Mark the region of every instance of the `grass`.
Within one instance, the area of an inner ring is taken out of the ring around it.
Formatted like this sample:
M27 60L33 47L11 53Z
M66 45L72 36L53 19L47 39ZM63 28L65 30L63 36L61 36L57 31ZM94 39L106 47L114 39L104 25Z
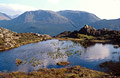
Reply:
M78 39L79 38L86 39L94 39L95 37L87 35L81 34L77 34Z

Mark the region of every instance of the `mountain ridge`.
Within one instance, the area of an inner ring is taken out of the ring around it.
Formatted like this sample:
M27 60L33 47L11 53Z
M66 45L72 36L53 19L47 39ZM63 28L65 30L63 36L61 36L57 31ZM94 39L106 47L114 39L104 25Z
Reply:
M93 14L88 12L83 11L69 10L64 10L62 11L58 11L59 14L66 17L67 18L77 27L82 28L80 27L85 25L86 24L90 24L88 23L95 22L101 20L100 18Z
M13 31L20 32L18 33L27 32L31 32L43 34L47 34L52 35L50 36L56 35L64 31L70 31L77 30L87 23L91 22L91 21L92 18L93 16L94 21L100 20L100 19L94 15L92 16L91 15L90 13L85 12L85 15L87 15L91 17L89 20L89 18L81 17L80 17L75 20L79 20L77 21L79 22L77 26L75 23L75 21L69 19L69 18L62 15L57 12L56 12L49 10L38 10L34 11L28 11L22 14L16 18L13 19L8 21L1 21L0 24L1 27L7 28ZM78 15L80 14L76 15L76 17L80 16ZM99 19L95 19L94 18L95 17ZM76 12L78 11L74 11L72 12ZM79 12L81 12L80 10ZM84 12L83 13L84 15ZM86 21L88 22L85 22Z
M93 23L87 24L94 27L97 29L104 28L106 28L112 30L120 30L120 18L116 19L109 19L111 20L104 19Z

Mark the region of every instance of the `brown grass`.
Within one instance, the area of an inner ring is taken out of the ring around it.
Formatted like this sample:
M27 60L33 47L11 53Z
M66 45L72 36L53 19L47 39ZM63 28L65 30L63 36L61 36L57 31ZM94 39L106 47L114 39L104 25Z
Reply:
M108 77L109 75L103 72L100 72L84 68L79 66L74 66L76 67L71 67L56 69L50 69L44 68L37 70L39 71L34 71L27 74L23 72L19 72L5 73L7 72L3 73L0 73L0 76L4 78L105 78L105 76Z

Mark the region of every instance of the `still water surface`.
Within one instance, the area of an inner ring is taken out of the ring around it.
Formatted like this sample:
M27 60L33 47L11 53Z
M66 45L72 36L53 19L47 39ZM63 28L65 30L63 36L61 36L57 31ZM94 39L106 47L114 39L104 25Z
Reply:
M36 43L25 45L22 46L17 48L6 51L0 53L0 71L2 71L7 70L8 72L17 71L21 71L28 72L32 71L37 70L40 68L56 68L67 67L65 66L61 66L57 65L57 62L65 61L69 61L70 63L71 64L67 66L74 66L79 65L88 68L101 71L103 70L100 67L99 69L99 64L103 62L111 60L116 61L120 61L120 48L114 48L112 44L104 44L97 43L94 45L90 46L86 48L85 48L79 43L75 43L71 41L60 41L56 39L52 39L54 40L49 40ZM16 66L16 59L21 59L24 63L18 66ZM32 65L31 61L39 61L39 64L35 66Z

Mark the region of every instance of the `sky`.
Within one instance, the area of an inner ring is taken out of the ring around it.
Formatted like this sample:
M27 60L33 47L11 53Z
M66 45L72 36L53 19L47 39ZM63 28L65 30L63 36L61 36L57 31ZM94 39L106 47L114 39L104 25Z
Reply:
M120 0L0 0L0 12L7 13L5 14L12 15L21 14L25 12L25 11L38 10L40 9L45 10L59 11L62 10L75 10L84 11L92 13L96 15L102 19L115 19L120 18Z

